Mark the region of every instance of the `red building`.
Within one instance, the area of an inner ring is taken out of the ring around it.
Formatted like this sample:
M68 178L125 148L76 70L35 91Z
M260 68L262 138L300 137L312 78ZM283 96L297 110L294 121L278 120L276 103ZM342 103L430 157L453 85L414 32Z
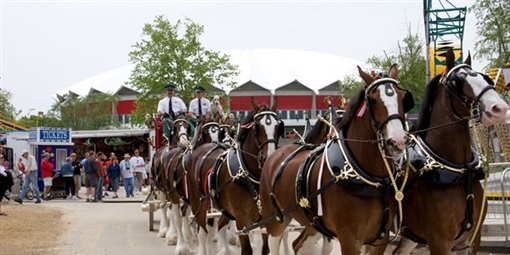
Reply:
M316 115L324 112L327 108L324 97L331 96L335 105L339 105L339 81L344 79L348 75L357 75L356 65L363 66L362 62L334 55L305 51L265 49L257 50L230 50L222 51L230 56L231 63L238 66L240 73L234 80L237 84L235 89L228 91L218 89L221 85L211 86L205 97L211 98L216 94L221 94L225 102L229 104L230 112L236 116L242 118L252 109L251 102L251 96L260 104L265 103L271 105L278 97L278 114L284 121L289 131L303 126L305 117L311 118L312 125L316 120ZM117 69L112 70L85 80L58 92L59 95L70 93L79 96L84 96L89 93L106 92L113 93L119 96L119 101L113 112L122 123L129 124L131 113L134 109L134 101L138 92L127 83L134 64ZM125 128L132 128L127 124Z

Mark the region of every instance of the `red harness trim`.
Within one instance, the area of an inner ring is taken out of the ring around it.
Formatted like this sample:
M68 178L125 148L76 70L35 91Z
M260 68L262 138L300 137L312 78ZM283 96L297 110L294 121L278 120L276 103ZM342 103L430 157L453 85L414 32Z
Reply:
M365 112L367 107L366 105L366 101L363 101L363 102L358 109L356 113L356 119L358 119L358 120L362 118Z
M253 126L254 122L254 121L247 123L243 125L241 125L241 128L251 128Z
M205 180L203 184L204 194L207 195L209 194L209 177L212 172L212 168L210 168L206 173L205 179L203 180Z

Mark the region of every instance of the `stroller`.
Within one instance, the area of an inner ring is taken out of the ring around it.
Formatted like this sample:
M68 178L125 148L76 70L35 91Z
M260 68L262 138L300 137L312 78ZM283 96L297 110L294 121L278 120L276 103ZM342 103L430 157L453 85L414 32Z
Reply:
M54 171L54 173L52 179L52 185L51 187L48 195L49 199L62 198L66 198L65 188L65 184L62 176L60 171Z

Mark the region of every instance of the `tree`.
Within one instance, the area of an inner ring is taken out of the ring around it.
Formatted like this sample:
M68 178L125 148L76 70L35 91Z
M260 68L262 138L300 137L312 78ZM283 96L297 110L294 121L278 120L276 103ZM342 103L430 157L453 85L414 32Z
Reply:
M339 84L339 89L346 99L347 98L351 98L361 86L362 83L358 75L348 75L343 78L343 79Z
M397 41L397 51L389 54L383 50L384 56L372 56L365 62L380 71L387 72L393 63L397 63L398 65L400 86L411 91L416 100L419 101L423 95L426 83L426 60L423 55L423 44L417 34L413 34L410 28L407 36L401 41L403 42ZM356 75L345 76L340 83L340 91L348 98L352 97L361 85L361 79Z
M134 50L129 53L130 62L134 63L135 67L131 74L129 83L140 92L136 101L136 108L132 116L132 122L140 124L145 113L155 113L157 109L157 103L163 96L164 86L170 82L174 83L185 102L189 102L193 95L193 86L200 84L206 89L213 84L220 84L232 87L236 86L231 78L238 74L237 66L230 64L228 55L213 51L207 50L200 44L199 37L204 31L204 27L193 22L189 19L179 20L173 25L163 16L157 16L152 24L145 24L142 30L142 40L133 45Z
M12 93L6 90L2 89L0 89L0 114L1 118L5 120L12 121L15 119L16 112L14 107L11 103L10 101L12 98Z
M392 64L397 63L399 72L399 76L398 76L401 86L411 91L417 101L420 101L423 95L426 84L426 60L423 54L423 43L417 34L413 34L409 27L407 36L401 41L397 41L397 51L389 55L385 52L385 56L383 57L374 56L368 59L367 63L385 72L390 68Z
M112 109L115 109L118 101L118 96L108 93L89 93L86 97L82 98L69 94L58 97L58 101L54 104L48 114L48 118L55 118L60 119L60 125L64 127L69 127L75 130L88 130L105 129L113 127L118 127L119 123L115 112L112 113Z
M476 52L474 56L479 58L488 60L489 62L486 68L499 67L510 61L510 0L477 0L469 11L474 13L477 19L476 28L477 26L477 32L480 38L475 44Z

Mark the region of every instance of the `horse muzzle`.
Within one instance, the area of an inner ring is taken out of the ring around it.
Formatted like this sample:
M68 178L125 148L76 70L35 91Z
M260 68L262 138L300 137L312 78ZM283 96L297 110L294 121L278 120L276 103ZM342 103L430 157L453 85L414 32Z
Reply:
M500 124L505 123L507 113L509 108L507 104L505 103L496 103L492 105L489 108L482 112L482 117L481 121L484 126L491 126L495 124Z

